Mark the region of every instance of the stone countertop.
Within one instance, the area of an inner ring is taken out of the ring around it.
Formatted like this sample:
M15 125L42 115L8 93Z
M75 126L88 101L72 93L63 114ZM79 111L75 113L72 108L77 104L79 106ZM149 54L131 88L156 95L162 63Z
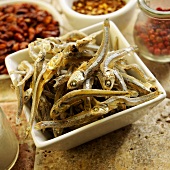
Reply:
M88 169L91 170L95 169L104 170L169 170L170 164L170 126L170 87L169 89L170 81L170 63L162 64L149 61L141 57L141 58L165 89L168 97L139 120L132 124L96 139L69 150L67 151L60 151L40 150L36 148L31 137L24 140L26 121L23 113L22 118L22 124L15 126L15 113L17 109L17 103L15 94L10 85L11 83L10 79L0 80L0 105L6 114L19 141L20 145L20 150L18 159L12 170L33 170L31 169L40 170L84 170ZM131 44L133 44L132 30L136 15L134 15L133 19L123 32L124 35Z

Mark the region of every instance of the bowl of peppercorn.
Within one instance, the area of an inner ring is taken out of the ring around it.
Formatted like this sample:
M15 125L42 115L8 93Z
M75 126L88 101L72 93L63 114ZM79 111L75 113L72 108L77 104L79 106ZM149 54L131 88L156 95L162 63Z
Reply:
M138 0L138 5L140 10L135 23L134 28L134 38L135 44L139 47L139 51L140 55L141 56L149 60L157 62L164 63L170 62L170 5L169 0L163 0L161 1L157 0L153 0L149 3L144 0Z
M9 78L9 76L5 64L5 58L12 53L27 48L28 44L33 41L37 38L44 38L53 36L59 36L63 33L62 28L63 22L62 18L57 10L49 3L41 1L27 0L14 0L10 1L0 1L0 80L5 78Z
M132 17L136 7L136 0L58 0L61 10L64 13L70 24L74 29L80 29L88 26L102 21L107 18L108 18L115 23L120 30L122 30L128 25L129 21Z

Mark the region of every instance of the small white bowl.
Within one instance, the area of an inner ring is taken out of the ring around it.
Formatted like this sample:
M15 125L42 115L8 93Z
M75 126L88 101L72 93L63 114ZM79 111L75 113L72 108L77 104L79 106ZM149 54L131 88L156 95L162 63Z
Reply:
M139 65L147 75L155 79L155 85L162 93L156 98L134 107L130 108L107 117L89 124L52 139L48 139L48 133L45 134L32 128L32 136L35 143L36 147L40 149L63 150L67 150L74 147L96 138L118 129L134 122L150 111L151 109L163 100L166 96L165 90L163 88L153 75L141 60L135 52L134 55L128 56L128 63L135 63ZM28 53L28 49L25 49L14 53L10 55L6 59L6 65L9 72L13 70L17 70L17 67L20 62L25 59L31 61ZM119 48L129 47L130 45L121 33L114 23L110 21L111 43L114 44L116 36L118 37L119 41ZM102 30L103 22L96 24L80 30L87 34L90 34L97 31ZM30 114L30 107L25 105L24 111L28 119ZM16 75L13 74L10 76L12 81L14 81Z
M5 5L16 4L28 3L32 4L36 4L39 8L47 11L51 14L52 14L53 18L58 21L61 27L59 27L60 29L60 33L62 36L63 30L63 21L62 17L59 13L51 4L44 1L27 0L17 0L7 1L3 0L5 1L0 1L0 7Z
M70 24L74 29L81 29L88 26L92 25L96 23L101 22L105 19L108 18L115 23L117 27L121 30L122 30L126 27L133 16L134 12L136 8L136 0L125 0L126 4L125 6L118 10L109 14L92 16L92 15L81 14L77 12L72 9L72 5L75 0L58 0L58 2L60 6L62 12L64 13Z
M36 4L39 8L47 11L53 16L54 20L58 21L60 25L59 27L60 31L60 35L64 34L63 33L63 25L64 23L62 17L56 9L50 4L46 2L41 1L29 0L17 0L7 1L3 0L5 1L0 1L0 7L6 5L17 4L28 3L32 4ZM0 77L0 81L6 79L10 78L9 77L9 75L5 74L1 74Z

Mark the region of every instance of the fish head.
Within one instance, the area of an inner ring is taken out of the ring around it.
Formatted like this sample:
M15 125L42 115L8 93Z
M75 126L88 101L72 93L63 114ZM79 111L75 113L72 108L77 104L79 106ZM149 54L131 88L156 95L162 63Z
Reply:
M91 111L93 115L103 115L108 113L109 111L109 109L107 105L105 104L101 104L94 106Z
M80 70L78 70L73 73L68 81L67 86L68 89L75 89L79 87L79 85L81 85L84 81L85 79L84 72Z
M103 83L102 87L106 90L111 90L113 88L115 81L115 76L112 70L113 69L108 69L105 73L105 75L103 77Z

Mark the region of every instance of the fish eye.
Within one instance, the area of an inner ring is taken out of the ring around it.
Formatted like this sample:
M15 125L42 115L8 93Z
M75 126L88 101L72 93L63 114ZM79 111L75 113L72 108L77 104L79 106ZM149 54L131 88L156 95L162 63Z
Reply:
M157 90L157 88L156 87L152 87L150 88L151 92L153 92Z
M54 44L50 42L51 49L54 49Z
M100 111L99 110L99 108L97 107L95 107L93 108L94 112Z
M111 81L110 80L106 80L105 83L106 86L109 87L111 86Z
M70 86L75 87L77 86L77 81L73 80L70 84Z
M28 98L28 96L24 96L24 100L27 100Z

